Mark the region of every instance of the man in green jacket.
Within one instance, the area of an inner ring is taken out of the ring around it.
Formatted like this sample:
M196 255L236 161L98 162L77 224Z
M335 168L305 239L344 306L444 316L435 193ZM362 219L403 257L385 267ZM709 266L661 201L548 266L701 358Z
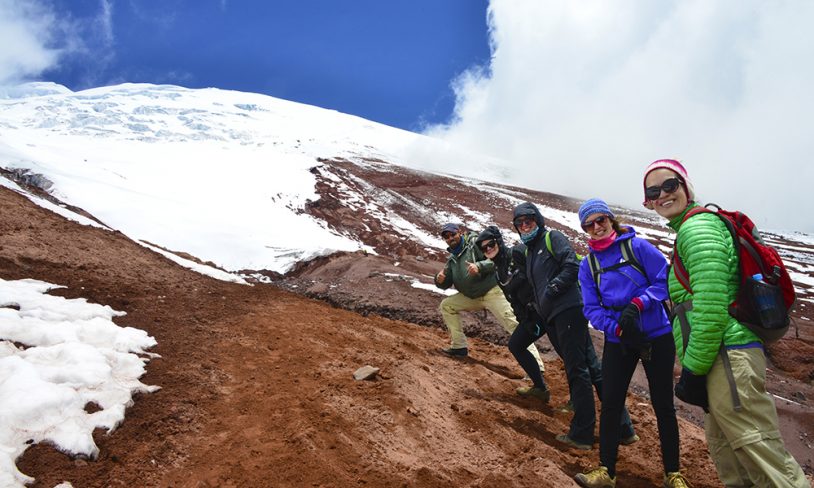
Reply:
M778 428L778 419L774 401L765 389L766 361L762 343L758 337L729 314L728 307L736 298L740 284L739 258L729 231L721 219L712 213L698 213L685 220L687 213L696 206L693 187L685 169L678 161L666 159L653 162L644 173L645 205L670 221L668 225L677 232L676 253L688 272L691 292L681 286L673 271L668 276L669 293L677 315L673 322L673 333L682 373L675 390L680 399L706 408L705 431L710 453L722 482L728 487L809 487L808 483L798 463L786 450Z
M510 334L514 331L518 324L510 304L497 284L494 265L475 244L477 232L465 232L459 224L447 223L441 228L441 236L447 243L450 254L445 266L435 277L436 286L442 289L447 289L454 286L457 292L441 301L440 310L451 337L451 348L441 350L446 354L455 357L465 357L468 353L467 339L463 331L459 314L463 311L489 310L493 314L504 329ZM543 372L544 366L536 346L532 343L528 349L534 356Z

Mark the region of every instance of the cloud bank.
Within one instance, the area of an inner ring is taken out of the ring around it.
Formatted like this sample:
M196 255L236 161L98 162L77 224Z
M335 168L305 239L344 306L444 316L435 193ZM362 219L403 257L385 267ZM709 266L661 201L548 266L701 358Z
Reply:
M115 40L113 22L114 0L97 0L96 13L84 18L75 18L65 12L57 12L51 3L43 0L0 0L0 86L10 86L29 81L42 79L50 70L59 69L66 64L81 73L81 87L96 86L102 80L105 67L114 60Z
M51 47L56 19L52 12L36 1L16 0L0 0L0 85L16 83L38 75L56 63L60 51Z
M451 124L427 128L426 133L465 148L505 160L504 181L581 198L596 197L640 209L642 169L652 160L670 156L684 161L701 200L748 212L761 227L814 231L814 217L808 211L808 186L814 175L810 162L814 149L814 29L814 2L803 0L765 2L758 0L617 1L591 0L491 0L488 17L493 55L489 66L474 67L453 82L458 104ZM487 178L490 174L473 174L466 161L444 161L441 170Z

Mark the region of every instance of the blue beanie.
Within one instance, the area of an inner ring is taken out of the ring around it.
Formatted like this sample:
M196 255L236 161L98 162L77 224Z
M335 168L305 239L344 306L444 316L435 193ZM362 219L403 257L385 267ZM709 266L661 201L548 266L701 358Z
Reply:
M592 198L584 202L579 209L578 213L580 221L580 224L584 224L587 218L592 215L597 213L607 215L614 219L615 216L605 201L596 198Z

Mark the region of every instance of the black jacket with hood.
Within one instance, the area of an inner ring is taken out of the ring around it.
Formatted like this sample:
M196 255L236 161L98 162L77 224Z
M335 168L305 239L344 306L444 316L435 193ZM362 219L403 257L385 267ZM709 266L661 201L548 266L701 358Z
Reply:
M526 246L520 243L510 248L505 244L500 231L496 226L489 226L480 233L475 244L480 247L483 241L494 240L498 243L498 253L493 260L495 267L495 274L498 284L511 305L518 322L529 330L534 330L538 324L543 325L533 305L534 299L533 291L526 277Z
M535 307L543 321L549 322L562 311L575 307L582 307L581 293L577 285L578 280L579 262L569 240L559 231L545 229L543 216L535 205L528 201L517 206L514 210L514 219L524 215L533 217L539 229L534 239L527 243L526 274L532 289ZM545 241L545 232L551 233L552 253L548 250Z

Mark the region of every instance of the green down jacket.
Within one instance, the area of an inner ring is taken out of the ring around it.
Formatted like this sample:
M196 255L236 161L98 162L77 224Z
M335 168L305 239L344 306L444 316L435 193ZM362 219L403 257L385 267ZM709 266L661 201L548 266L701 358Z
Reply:
M482 252L475 244L477 233L471 232L462 235L463 243L462 249L457 255L451 251L444 270L446 279L440 283L435 279L436 286L442 289L447 289L454 285L457 291L469 298L478 298L484 296L488 291L497 286L494 264L491 260L486 259ZM479 271L475 276L468 275L467 262L475 263Z
M677 317L673 319L673 332L677 353L682 366L699 375L707 374L719 351L722 341L725 346L737 346L761 341L756 335L728 314L728 306L736 297L739 287L739 261L729 230L719 217L710 213L698 213L682 223L685 214L698 204L691 204L682 214L669 222L669 226L677 232L677 251L688 272L692 294L688 293L678 281L672 268L668 276L669 295L675 305L692 299L693 309L687 313L691 331L687 347L684 351L681 326Z

